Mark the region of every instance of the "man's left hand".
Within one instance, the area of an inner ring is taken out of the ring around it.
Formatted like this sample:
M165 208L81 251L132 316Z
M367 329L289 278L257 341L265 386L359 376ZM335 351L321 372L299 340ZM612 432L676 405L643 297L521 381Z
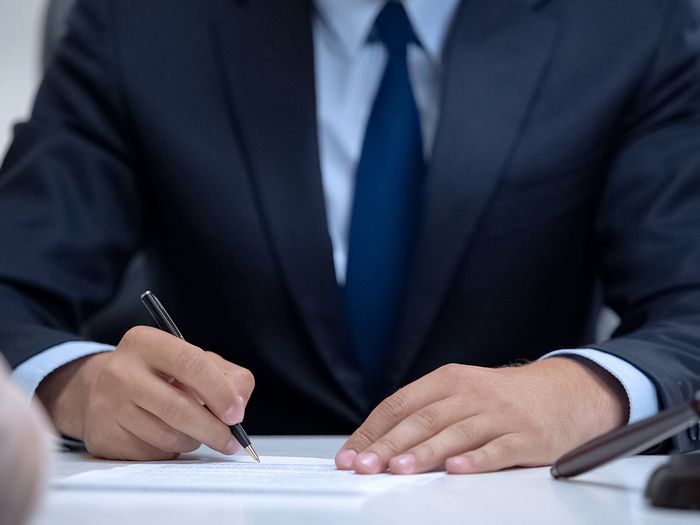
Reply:
M451 473L478 473L518 466L540 466L550 464L563 453L626 422L629 402L620 383L597 365L585 365L571 358L555 357L523 366L494 369L452 364L444 366L408 385L383 401L353 434L336 456L336 464L339 469L369 474L388 471L399 474L409 474L444 469Z

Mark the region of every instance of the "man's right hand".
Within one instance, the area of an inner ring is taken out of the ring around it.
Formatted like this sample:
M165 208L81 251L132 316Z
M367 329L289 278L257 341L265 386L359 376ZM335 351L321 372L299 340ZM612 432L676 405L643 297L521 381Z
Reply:
M125 334L115 351L86 357L58 369L42 382L37 392L58 430L63 434L83 440L89 452L97 457L130 460L157 460L172 459L181 453L192 451L202 443L225 454L234 454L240 447L227 426L242 422L245 408L254 387L254 378L250 371L226 361L215 353L207 352L165 332L149 327L134 327Z

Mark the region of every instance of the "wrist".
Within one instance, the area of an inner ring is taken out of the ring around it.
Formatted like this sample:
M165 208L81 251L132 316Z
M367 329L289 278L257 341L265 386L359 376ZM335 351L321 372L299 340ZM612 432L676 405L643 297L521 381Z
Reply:
M111 353L102 353L84 357L71 362L61 367L50 374L42 381L36 391L37 396L44 406L55 427L60 434L83 440L84 432L84 419L90 397L90 393L98 375L107 360L111 358Z
M586 421L589 428L596 435L625 424L629 418L629 401L623 385L615 377L602 367L591 361L573 356L557 356L529 365L547 368L549 373L562 383L562 390L568 392L573 401L570 410L576 414L579 421Z

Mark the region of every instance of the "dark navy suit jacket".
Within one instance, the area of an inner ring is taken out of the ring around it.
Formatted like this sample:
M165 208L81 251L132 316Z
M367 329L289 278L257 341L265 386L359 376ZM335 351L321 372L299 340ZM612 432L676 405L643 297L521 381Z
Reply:
M18 127L0 177L0 347L14 366L50 346L77 338L83 322L112 296L134 251L145 250L151 282L190 341L253 370L258 384L247 414L246 427L252 433L345 433L360 423L375 401L366 398L352 349L333 268L318 158L310 0L83 0L72 13L69 30L45 76L31 119ZM657 387L662 407L682 402L700 387L700 56L699 3L693 0L464 0L445 46L441 116L424 193L426 211L416 260L385 383L386 393L448 362L493 366L536 357L555 349L586 346L614 354L645 372ZM623 321L613 339L594 345L593 327L603 301L615 309ZM699 448L699 441L684 433L675 443L683 449Z

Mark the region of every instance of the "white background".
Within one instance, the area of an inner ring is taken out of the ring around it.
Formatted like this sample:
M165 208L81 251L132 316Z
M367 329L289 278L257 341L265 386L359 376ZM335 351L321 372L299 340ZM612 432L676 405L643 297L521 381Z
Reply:
M11 137L11 126L18 121L26 118L32 102L40 74L40 59L41 37L46 0L0 0L0 156L3 158Z

